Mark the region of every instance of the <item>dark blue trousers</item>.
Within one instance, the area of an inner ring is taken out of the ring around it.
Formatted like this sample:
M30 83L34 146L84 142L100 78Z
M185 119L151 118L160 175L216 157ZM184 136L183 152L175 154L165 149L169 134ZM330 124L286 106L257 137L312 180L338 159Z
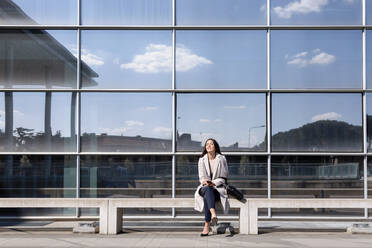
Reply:
M211 208L215 208L215 203L216 201L220 201L220 198L219 193L215 188L207 186L205 186L201 188L200 187L199 194L203 197L204 201L205 220L206 222L210 222L211 220L211 215L210 210Z

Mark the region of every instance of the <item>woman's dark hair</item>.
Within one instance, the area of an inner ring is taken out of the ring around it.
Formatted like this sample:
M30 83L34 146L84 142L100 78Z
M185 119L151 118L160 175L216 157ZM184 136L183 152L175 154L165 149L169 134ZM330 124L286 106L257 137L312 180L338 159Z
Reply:
M215 140L211 138L210 138L208 139L207 139L204 145L204 147L202 153L200 157L203 157L206 153L207 155L206 144L210 139L214 144L216 154L218 154L222 155L221 150L220 152L220 147L216 140Z

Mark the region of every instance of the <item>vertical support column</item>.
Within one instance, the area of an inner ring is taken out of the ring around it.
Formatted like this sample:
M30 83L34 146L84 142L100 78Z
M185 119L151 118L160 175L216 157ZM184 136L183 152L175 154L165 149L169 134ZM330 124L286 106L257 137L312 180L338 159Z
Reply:
M175 190L176 184L176 154L175 156L176 150L176 140L177 136L176 125L176 91L175 93L176 85L175 79L176 67L176 32L175 28L176 22L176 1L172 0L172 27L173 25L172 34L172 198L176 198L176 188ZM172 218L176 217L176 209L172 207Z
M102 234L109 234L108 229L109 231L109 220L108 222L109 214L109 200L104 200L104 201L99 209L100 212L99 213L100 216L99 221L99 233Z
M271 77L270 70L271 62L270 57L271 47L271 43L270 28L268 28L267 33L267 87L268 91L266 96L267 98L266 102L267 106L266 114L267 120L267 150L268 154L267 163L267 181L268 199L271 199L271 89ZM270 10L270 0L267 1L268 7L268 25L270 25L270 20L269 16ZM271 208L268 208L268 217L271 217Z
M362 84L363 90L362 97L362 101L363 107L362 105L363 119L363 154L364 152L363 168L364 176L363 174L364 182L364 199L368 199L368 172L367 168L368 162L368 157L367 156L368 150L367 141L368 143L367 134L367 111L366 96L367 98L366 91L367 87L366 76L366 31L367 31L365 27L366 23L366 0L362 0L362 23L363 27L362 34ZM365 218L368 218L368 208L364 208L364 214Z
M122 231L123 213L123 208L121 208L117 207L114 201L116 200L109 200L108 207L109 207L108 216L108 234L116 234L121 232Z
M239 233L242 234L249 234L249 225L250 221L249 216L249 201L251 200L246 200L248 201L243 204L245 205L240 208L239 217Z
M257 206L254 202L253 199L252 201L248 201L248 217L249 225L248 234L258 235L258 210Z
M76 141L76 154L77 152L76 161L77 166L76 169L76 198L80 198L80 155L79 155L81 148L80 142L81 126L80 122L81 118L81 92L79 91L81 86L81 72L80 74L81 68L81 32L80 28L77 31L77 74L76 79L77 77L76 86L77 92L72 94L74 95L75 93L76 103L76 108L75 106L76 113L73 121L72 119L70 124L76 126L76 135L75 133ZM80 11L81 0L78 0L78 25L80 26L80 17L81 9ZM77 208L76 211L76 216L79 217L81 213L79 208ZM76 118L76 122L75 124L75 120Z

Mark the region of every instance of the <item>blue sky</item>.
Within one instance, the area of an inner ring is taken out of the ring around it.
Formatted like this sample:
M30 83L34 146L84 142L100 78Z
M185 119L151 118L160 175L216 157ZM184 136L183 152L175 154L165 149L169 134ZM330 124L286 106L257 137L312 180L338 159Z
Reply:
M178 94L177 99L177 128L180 134L185 133L191 133L192 139L204 142L207 138L214 137L223 146L227 146L239 141L239 147L247 147L249 138L250 138L250 147L263 142L266 131L266 94L249 94ZM263 125L265 125L265 127L253 128Z
M357 30L274 30L271 33L271 82L272 88L362 88L362 32Z

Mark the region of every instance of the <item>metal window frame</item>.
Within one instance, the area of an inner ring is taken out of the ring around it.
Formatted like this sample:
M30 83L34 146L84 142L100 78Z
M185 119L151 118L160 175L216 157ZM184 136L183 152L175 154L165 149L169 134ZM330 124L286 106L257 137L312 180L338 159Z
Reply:
M249 156L267 156L268 180L268 198L271 198L271 160L272 156L299 156L303 155L310 156L362 156L364 159L364 198L368 199L367 169L368 156L372 156L372 152L367 152L367 132L366 123L367 93L371 93L372 89L367 89L366 80L366 34L367 30L372 30L372 25L366 25L366 0L362 0L362 23L359 25L271 25L271 0L266 0L266 24L258 25L177 25L176 20L176 0L172 0L172 21L171 25L82 25L82 21L81 0L77 0L77 25L1 25L0 30L15 29L76 30L77 34L77 46L78 52L76 88L67 89L38 89L18 88L0 89L0 93L3 92L72 92L77 94L76 125L77 134L76 137L76 152L0 152L0 155L74 155L77 159L77 176L76 197L80 197L80 168L81 156L87 155L120 156L140 156L147 155L172 156L172 198L176 198L176 160L179 155L193 155L197 156L201 152L178 152L176 147L177 125L177 93L266 93L266 115L267 147L266 151L258 152L224 152L225 155L234 156L246 155ZM126 93L130 92L143 93L168 93L172 94L172 152L82 152L80 143L81 125L81 92L119 92ZM362 88L348 89L271 89L270 72L271 57L270 50L271 45L270 40L270 34L271 30L362 30L363 84ZM272 93L361 93L363 102L362 107L363 117L363 152L312 152L271 152L271 127ZM161 89L81 89L81 83L80 67L81 59L81 30L168 30L172 31L172 87ZM177 89L176 84L176 30L266 30L267 34L267 87L260 89ZM172 218L180 218L183 216L177 216L174 207L172 210ZM368 218L368 209L365 209L365 218ZM271 212L269 208L268 218L276 218L271 216ZM76 218L81 216L78 210ZM137 216L134 218L141 218L141 216ZM342 220L342 217L335 217ZM288 218L284 216L280 218Z

